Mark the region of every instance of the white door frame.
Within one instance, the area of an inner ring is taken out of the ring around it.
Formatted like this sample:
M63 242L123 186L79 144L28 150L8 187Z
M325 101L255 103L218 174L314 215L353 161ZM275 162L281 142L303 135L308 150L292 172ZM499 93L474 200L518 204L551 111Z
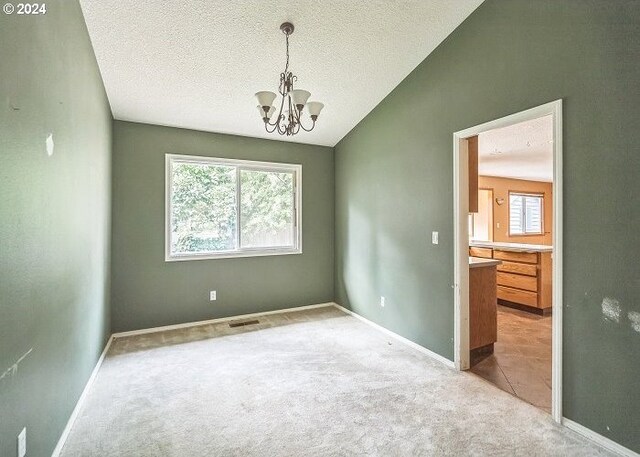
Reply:
M468 195L468 152L466 139L486 131L511 125L549 115L553 117L553 257L552 333L552 418L560 424L562 416L562 298L563 290L562 273L563 269L562 218L562 99L555 101L476 126L457 132L453 134L454 194L454 365L459 370L465 370L470 367L469 344L469 293L468 242L468 210L469 206Z

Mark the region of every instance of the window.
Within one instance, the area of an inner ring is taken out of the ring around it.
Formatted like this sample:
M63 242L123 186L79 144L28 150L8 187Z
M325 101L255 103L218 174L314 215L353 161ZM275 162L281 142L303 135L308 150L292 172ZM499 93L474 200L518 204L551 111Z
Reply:
M517 193L509 192L509 221L510 235L543 235L543 194L533 194Z
M165 260L169 261L301 253L301 165L259 162L166 154L166 247Z

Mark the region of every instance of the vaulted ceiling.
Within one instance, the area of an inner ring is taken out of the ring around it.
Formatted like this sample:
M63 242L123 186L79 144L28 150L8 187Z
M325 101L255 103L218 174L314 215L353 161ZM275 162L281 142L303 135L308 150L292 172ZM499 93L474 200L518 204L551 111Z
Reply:
M551 115L482 133L478 137L479 169L480 175L549 182L553 182L553 120Z
M261 137L333 146L361 120L480 4L483 0L245 0L241 1L201 0L80 0L82 9L115 119L256 137ZM322 101L325 105L315 131L288 138L266 133L256 107L254 93L261 90L277 91L278 78L285 65L285 39L278 26L285 21L293 22L296 30L290 39L291 69L298 78L298 87L312 92L311 100Z

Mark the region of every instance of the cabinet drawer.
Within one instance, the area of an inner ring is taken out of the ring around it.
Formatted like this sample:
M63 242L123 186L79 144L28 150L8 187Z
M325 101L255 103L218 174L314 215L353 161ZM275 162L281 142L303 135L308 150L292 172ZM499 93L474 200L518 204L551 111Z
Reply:
M535 252L527 252L505 251L495 249L492 256L496 259L512 261L530 263L538 263L538 254Z
M511 262L507 261L503 261L503 263L497 266L497 270L502 272L513 273L530 276L537 276L537 265L533 264L527 264Z
M471 247L469 249L469 255L474 257L487 258L492 258L492 249L489 248Z
M512 302L526 305L534 307L538 307L538 297L537 293L523 290L515 289L499 285L497 288L497 298L500 299Z
M537 278L535 277L521 275L512 273L498 272L497 275L497 284L515 288L522 289L530 291L537 292Z

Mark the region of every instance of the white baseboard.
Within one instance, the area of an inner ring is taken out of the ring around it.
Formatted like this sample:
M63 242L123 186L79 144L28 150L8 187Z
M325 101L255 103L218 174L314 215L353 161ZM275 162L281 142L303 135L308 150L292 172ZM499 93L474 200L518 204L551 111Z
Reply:
M74 423L78 416L84 402L92 385L103 362L113 340L113 336L110 336L82 392L73 410L61 435L57 444L52 453L52 457L59 457L60 454L67 439Z
M340 305L336 303L333 303L334 306L344 312L351 315L356 318L380 331L409 346L434 359L450 368L455 368L454 362L420 345L385 328Z
M625 447L610 439L605 437L582 425L569 419L563 417L561 423L566 427L572 430L582 436L599 445L607 450L611 451L621 456L628 457L640 457L640 454L637 453Z
M640 457L639 454L577 423L566 418L562 418L561 424L607 450L624 457ZM424 347L385 328L334 302L334 306L344 312L362 321L388 335L442 363L447 366L455 369L454 362Z
M144 329L129 331L114 333L111 337L117 338L152 333L191 327L212 324L261 316L291 312L333 306L334 302L328 302L326 303L316 304L269 311L246 314L206 320L156 327Z

